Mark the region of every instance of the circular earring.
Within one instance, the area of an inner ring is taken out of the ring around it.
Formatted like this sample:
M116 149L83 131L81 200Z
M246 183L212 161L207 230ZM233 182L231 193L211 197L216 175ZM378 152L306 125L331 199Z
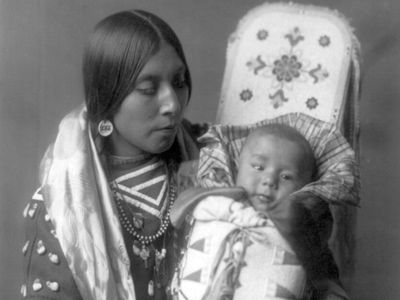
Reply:
M101 136L106 137L110 135L113 131L113 125L111 121L107 120L101 120L98 125L98 131Z

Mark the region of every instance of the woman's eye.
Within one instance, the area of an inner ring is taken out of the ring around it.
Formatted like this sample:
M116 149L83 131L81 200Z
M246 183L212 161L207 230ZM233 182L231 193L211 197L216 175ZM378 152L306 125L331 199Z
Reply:
M156 90L155 88L139 88L141 89L137 89L141 94L145 95L150 96L155 94Z
M149 88L145 89L141 89L140 91L143 95L150 96L155 94L155 89L153 88Z
M149 96L156 94L157 88L156 84L152 83L140 83L136 88L137 91L144 95Z

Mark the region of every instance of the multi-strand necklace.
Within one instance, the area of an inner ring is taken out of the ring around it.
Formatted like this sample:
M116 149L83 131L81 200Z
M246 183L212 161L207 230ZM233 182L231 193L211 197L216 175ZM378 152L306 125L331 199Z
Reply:
M154 252L154 273L153 280L150 280L148 284L148 294L152 296L154 293L154 285L159 288L161 287L162 275L160 271L160 267L167 254L167 250L165 244L165 238L170 222L170 211L176 197L176 188L171 178L170 171L167 167L166 174L166 184L167 188L165 192L167 194L164 201L168 201L165 207L164 213L162 218L160 218L160 224L158 229L154 234L148 235L140 233L139 232L143 225L144 221L137 218L134 212L129 209L129 204L122 193L117 190L118 185L115 181L111 183L111 188L113 192L120 221L120 222L124 229L133 239L132 250L133 254L141 258L144 264L144 266L147 270L149 263L149 259ZM153 243L161 238L163 238L163 244L161 249L156 249ZM125 204L127 208L123 208Z
M144 235L140 234L136 231L135 227L131 222L127 214L122 206L123 196L113 189L114 194L114 198L116 201L119 216L121 223L127 232L133 237L140 242L141 245L147 245L153 242L164 235L170 223L170 211L174 202L176 195L175 187L170 184L169 189L169 204L166 212L161 222L160 226L158 230L155 234L151 235Z

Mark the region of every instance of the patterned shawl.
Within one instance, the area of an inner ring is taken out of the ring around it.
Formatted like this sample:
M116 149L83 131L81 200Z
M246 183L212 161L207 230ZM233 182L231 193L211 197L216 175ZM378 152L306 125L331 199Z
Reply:
M135 299L134 285L130 269L130 263L123 239L121 226L105 173L88 124L85 107L81 107L66 116L60 124L58 134L54 144L49 147L42 160L40 173L42 193L47 210L56 231L57 236L69 266L83 299ZM181 153L184 160L197 158L198 154L197 147L185 128L181 126L177 138Z

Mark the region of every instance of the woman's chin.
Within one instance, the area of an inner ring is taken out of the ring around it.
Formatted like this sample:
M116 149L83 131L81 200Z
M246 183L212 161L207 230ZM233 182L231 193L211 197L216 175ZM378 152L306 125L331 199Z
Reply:
M155 154L160 154L169 150L172 146L175 139L175 135L174 137L171 137L162 139L155 144L153 148L154 150L155 151L151 151Z

